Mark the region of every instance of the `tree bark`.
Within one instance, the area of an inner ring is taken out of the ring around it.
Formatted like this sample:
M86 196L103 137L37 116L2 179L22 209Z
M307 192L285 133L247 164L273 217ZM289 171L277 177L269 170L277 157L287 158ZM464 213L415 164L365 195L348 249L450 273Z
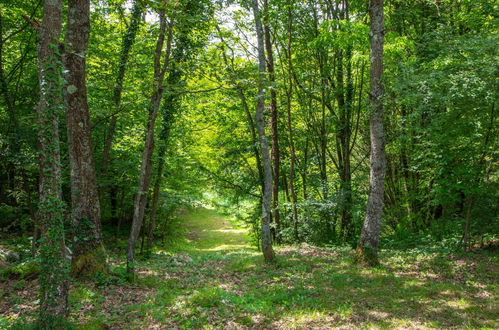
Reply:
M290 161L289 184L291 192L293 215L293 226L294 236L297 241L299 239L298 226L297 194L295 188L295 171L296 155L292 122L291 103L293 90L292 61L291 53L292 45L292 29L293 23L292 6L288 4L288 38L287 47L288 75L288 84L286 87L287 115L287 126L289 134L290 154Z
M60 157L59 120L63 107L62 100L61 71L59 47L59 42L62 26L62 5L61 0L45 0L43 10L44 14L40 29L40 35L38 49L38 63L40 94L39 104L37 108L38 126L38 136L40 148L39 159L40 172L39 189L39 224L41 229L40 268L40 309L39 320L41 328L62 328L68 312L69 264L66 259L66 250L64 238L64 212L65 206L62 199Z
M91 133L86 82L86 53L88 46L90 27L89 13L90 7L90 1L80 0L76 1L70 0L68 4L68 22L66 36L66 47L63 57L66 84L64 90L66 113L71 184L72 218L74 233L71 273L76 276L85 276L106 271L106 254L102 239L99 199L92 150Z
M257 129L259 137L261 153L263 162L264 186L264 191L262 201L262 251L266 262L272 262L275 257L272 245L270 226L272 191L272 169L269 152L268 143L265 133L265 122L264 118L265 98L265 85L266 79L265 75L266 71L264 44L264 35L258 5L258 0L253 0L253 8L258 45L258 67L259 71L258 86L258 97L256 107L256 114L255 116Z
M279 190L280 168L280 156L278 136L278 120L277 97L275 82L274 58L271 40L270 25L268 9L268 1L264 0L264 36L268 76L268 80L270 87L270 113L271 111L270 120L272 143L272 152L271 152L273 171L273 219L275 222L275 237L276 241L279 241L280 220L279 203Z
M149 114L142 157L138 189L134 201L134 209L132 226L128 242L127 255L127 273L134 274L134 249L142 224L151 180L152 168L152 156L154 148L154 129L163 93L163 83L166 70L168 66L170 56L172 39L172 20L169 24L167 41L167 45L163 62L161 63L167 28L166 18L164 9L159 9L160 31L156 45L154 60L154 90L151 96Z
M382 83L383 65L384 18L383 9L383 0L371 0L369 11L371 21L370 25L371 65L371 69L370 74L371 78L370 109L371 114L370 119L371 154L370 159L370 186L366 214L360 237L358 248L358 254L361 259L369 265L376 265L378 262L378 244L381 228L381 219L383 206L384 190L384 180L386 168L386 162L384 134L384 124L383 122L384 112L382 100L384 92Z

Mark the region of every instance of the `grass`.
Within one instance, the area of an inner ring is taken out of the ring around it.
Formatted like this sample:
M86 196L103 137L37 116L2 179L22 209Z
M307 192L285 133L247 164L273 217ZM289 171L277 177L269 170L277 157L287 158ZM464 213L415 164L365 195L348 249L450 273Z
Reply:
M365 269L353 263L354 252L346 249L320 248L308 246L285 246L277 249L278 262L273 265L263 263L261 254L249 245L245 229L236 227L212 210L200 209L182 214L184 232L169 243L170 248L159 249L151 258L138 262L139 279L131 284L121 280L122 265L115 260L114 279L77 283L72 286L70 297L71 319L78 329L219 328L279 328L286 329L335 328L498 328L499 310L497 292L498 267L496 253L482 252L475 254L455 255L419 250L397 251L382 251L381 266L373 269ZM36 304L36 282L18 278L3 286L0 301L0 327L15 324L21 325L34 319Z

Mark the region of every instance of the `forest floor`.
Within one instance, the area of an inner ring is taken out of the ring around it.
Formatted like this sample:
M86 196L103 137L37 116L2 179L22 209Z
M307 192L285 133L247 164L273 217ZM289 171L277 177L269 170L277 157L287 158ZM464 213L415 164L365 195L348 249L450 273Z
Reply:
M353 252L348 249L311 247L306 245L277 247L277 263L272 265L264 264L260 253L249 244L246 229L238 227L213 210L198 209L184 212L180 218L181 231L161 249L155 251L151 258L137 262L138 278L133 284L126 281L121 259L111 257L113 272L111 276L73 283L70 294L71 318L77 329L164 329L168 328L287 329L376 328L499 328L498 280L499 272L497 253L484 251L462 255L415 250L405 251L384 251L381 256L382 266L372 269L365 269L353 263ZM19 328L34 319L37 305L37 285L35 280L28 278L8 279L0 283L0 328L17 324Z

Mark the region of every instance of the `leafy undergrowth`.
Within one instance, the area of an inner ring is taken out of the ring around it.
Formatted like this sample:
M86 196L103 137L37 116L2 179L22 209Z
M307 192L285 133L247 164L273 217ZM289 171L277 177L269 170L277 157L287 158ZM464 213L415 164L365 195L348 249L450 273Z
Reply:
M71 320L77 329L131 329L196 328L300 328L307 329L368 327L401 328L497 328L499 319L497 290L498 266L496 253L492 251L459 255L419 250L399 251L382 251L380 268L366 269L353 264L353 252L347 249L319 248L306 245L280 247L277 251L277 263L272 265L264 264L260 253L248 245L244 229L234 229L231 223L211 210L197 210L183 215L186 234L178 239L174 249L157 250L150 259L138 262L138 278L133 284L126 282L120 259L113 260L114 268L112 275L92 281L73 283L70 294ZM36 281L17 279L2 283L0 302L0 327L16 324L21 328L33 320L36 310Z

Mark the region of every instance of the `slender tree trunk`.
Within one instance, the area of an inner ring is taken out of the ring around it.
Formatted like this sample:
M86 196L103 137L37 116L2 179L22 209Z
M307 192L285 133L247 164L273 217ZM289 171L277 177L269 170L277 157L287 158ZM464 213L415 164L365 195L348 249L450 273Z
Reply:
M307 176L307 171L309 155L309 139L307 135L306 139L305 148L303 156L302 169L300 172L300 175L302 179L302 189L303 199L306 200L308 199L308 186L307 181L308 183Z
M259 70L258 89L258 97L255 116L257 129L259 137L261 153L263 162L264 186L264 191L262 201L262 251L266 262L272 262L275 257L272 245L270 226L272 191L272 169L268 146L268 142L265 133L265 122L264 118L265 98L265 76L266 70L264 46L264 35L258 5L258 0L253 0L253 8L258 44L258 66Z
M260 154L258 147L259 141L258 142L257 132L255 131L255 127L252 115L251 114L244 91L241 86L238 85L236 88L241 101L242 106L247 118L248 124L249 129L251 134L253 146L253 151L255 156L261 189L262 195L263 197L264 187L264 177L262 164Z
M268 9L268 1L264 0L264 36L268 75L268 79L270 86L270 113L271 111L270 121L272 140L272 153L271 151L273 170L273 219L275 222L275 226L276 240L279 241L280 220L279 205L279 192L280 170L280 156L278 134L278 120L277 97L275 82L275 78L274 59L271 39L270 24Z
M352 131L352 122L351 120L353 108L353 87L351 61L352 54L351 51L351 46L348 45L345 58L340 55L338 59L338 71L337 78L339 89L341 96L337 97L340 114L340 126L338 130L339 149L341 150L341 158L338 159L340 179L341 205L341 233L343 239L348 240L351 238L352 232L351 224L352 220L351 209L352 205L351 168L351 155L350 150ZM346 88L344 91L343 75L344 77L343 60L346 60Z
M287 49L288 73L288 83L286 91L287 115L287 126L289 134L290 154L290 162L289 183L292 201L292 209L293 228L295 239L299 240L298 227L297 194L295 188L295 172L296 154L294 140L294 134L293 134L291 106L293 89L292 62L291 54L292 44L292 29L293 23L292 10L292 6L288 4L288 36Z
M162 111L162 127L159 136L161 143L158 152L158 164L154 186L149 222L147 241L147 251L151 250L153 242L156 219L159 200L160 188L163 176L167 146L169 134L176 110L177 102L177 96L172 94L167 97L163 104ZM173 87L174 86L179 83L180 79L179 74L170 69L170 73L168 79Z
M64 214L65 206L62 200L60 157L59 120L63 107L62 96L60 54L58 48L62 25L62 5L61 0L45 0L43 10L43 21L40 28L40 35L38 49L38 63L40 94L39 104L37 108L38 126L38 136L40 148L39 159L40 170L39 193L39 224L41 229L40 268L41 275L39 279L40 285L40 307L39 322L41 328L62 328L68 312L69 264L66 259L66 250L64 238Z
M87 98L86 77L86 57L90 28L89 14L90 6L90 0L68 1L68 22L66 36L66 48L63 56L66 84L64 90L66 109L69 157L71 174L72 219L74 231L73 256L71 271L74 276L89 275L99 272L106 271L106 254L102 239L100 213L100 208L92 150L90 121Z
M293 224L295 240L299 238L298 231L298 225L297 194L295 188L295 173L296 153L294 143L294 138L292 125L291 104L292 83L292 79L290 79L290 84L289 89L287 93L287 124L289 133L290 149L290 161L289 184L291 194L293 214Z
M114 137L118 116L117 112L119 111L120 106L124 80L126 69L129 59L130 52L135 41L136 35L140 25L142 16L144 9L140 0L135 0L132 10L130 22L127 30L123 38L122 43L120 59L113 95L113 107L115 112L112 116L108 129L103 151L102 162L102 175L104 178L107 174Z
M7 147L11 155L18 155L20 151L20 144L18 141L17 137L19 129L19 125L18 114L17 115L15 100L9 90L8 84L4 68L3 53L3 19L1 11L0 14L0 93L2 94L9 118L7 133ZM10 156L7 165L6 163L7 185L8 189L12 192L16 189L17 164ZM12 205L16 206L17 202L14 193L9 198ZM2 198L1 189L0 187L0 198Z
M163 175L164 165L165 162L164 159L166 152L166 146L161 146L158 152L158 156L159 160L157 171L156 178L153 189L153 194L149 222L147 237L147 243L146 250L150 253L153 245L154 235L154 230L155 226L160 193L161 179Z
M219 32L219 36L224 45L222 45L222 56L229 75L229 80L236 90L238 94L241 101L242 106L247 118L248 126L252 139L252 144L257 166L262 195L264 190L264 184L263 171L261 161L260 153L258 149L258 140L253 118L250 111L244 91L242 86L234 79L235 75L233 68L229 65L229 61L226 54L225 49L225 42L220 30L217 25L217 31Z
M386 168L386 163L384 135L384 126L383 122L384 112L382 100L384 93L382 82L383 66L384 19L383 8L383 0L371 0L369 11L371 21L370 25L371 63L371 78L370 109L371 113L370 122L371 151L370 164L370 185L366 215L362 229L358 247L359 257L365 262L370 265L376 265L378 262L377 251L378 253L378 244L381 228L381 219L383 206L384 190L384 180Z
M170 21L167 40L167 45L162 65L161 63L163 50L167 28L167 24L164 9L160 9L159 15L160 23L160 31L156 45L154 60L154 78L155 84L153 93L151 97L148 122L145 137L144 148L142 156L138 189L135 197L134 204L133 220L127 250L127 272L133 274L134 272L134 249L143 221L151 179L152 169L152 158L154 147L154 129L163 93L163 83L166 70L168 66L170 56L172 39L172 24Z

